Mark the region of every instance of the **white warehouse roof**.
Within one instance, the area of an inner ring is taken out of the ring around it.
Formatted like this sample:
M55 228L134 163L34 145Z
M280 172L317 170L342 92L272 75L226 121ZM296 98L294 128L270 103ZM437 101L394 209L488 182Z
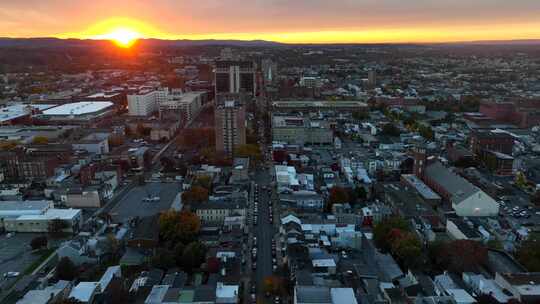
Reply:
M82 102L70 103L58 106L47 110L42 113L48 115L81 115L98 112L113 106L113 102L103 101L98 101L96 102Z

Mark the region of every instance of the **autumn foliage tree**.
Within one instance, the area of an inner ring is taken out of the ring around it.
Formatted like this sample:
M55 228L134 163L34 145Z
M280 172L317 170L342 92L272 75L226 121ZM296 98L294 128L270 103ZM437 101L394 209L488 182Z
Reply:
M207 259L206 264L206 268L209 274L210 273L215 273L219 272L220 266L220 261L218 258L214 257L211 257Z
M410 268L416 268L422 264L422 245L418 237L411 232L407 231L403 231L398 229L392 229L389 235L390 241L390 245L391 253L404 265Z
M392 241L397 238L398 234L402 234L411 231L406 221L401 218L397 217L391 217L393 218L386 219L382 221L375 226L373 230L373 239L377 247L386 253L391 252L392 248Z
M35 144L48 144L49 142L48 138L44 136L37 136L33 138L32 143Z
M265 278L264 277L263 285L263 289L265 293L268 293L274 295L280 295L283 290L284 283L282 278L281 278L277 276L270 276Z
M198 216L192 212L184 211L179 212L172 210L161 213L159 220L159 226L160 236L162 240L175 244L175 243L180 242L186 244L193 241L199 232L201 224Z
M349 195L347 191L343 188L339 187L334 187L330 189L330 190L327 207L327 211L330 211L333 205L336 204L341 204L349 202Z
M234 156L237 157L248 157L253 161L258 161L262 160L262 156L261 151L259 146L254 144L246 144L238 147L234 152Z
M209 191L205 188L204 187L195 185L196 186L193 186L188 190L182 193L182 201L187 204L195 203L199 203L207 201L209 196Z
M435 265L440 269L447 269L456 273L460 273L470 271L477 271L479 266L481 266L487 260L488 250L482 243L470 240L456 240L443 244L439 244L432 254L432 258Z

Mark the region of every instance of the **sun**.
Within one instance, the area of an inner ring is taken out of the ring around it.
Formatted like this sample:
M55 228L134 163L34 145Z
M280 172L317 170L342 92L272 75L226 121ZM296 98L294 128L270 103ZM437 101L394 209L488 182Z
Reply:
M137 31L127 28L117 28L106 34L101 36L103 39L107 39L113 41L117 45L124 48L128 48L132 46L141 36Z

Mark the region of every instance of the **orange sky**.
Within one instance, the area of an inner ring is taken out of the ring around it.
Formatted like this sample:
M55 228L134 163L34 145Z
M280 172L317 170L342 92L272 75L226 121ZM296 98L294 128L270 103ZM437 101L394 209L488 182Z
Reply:
M90 1L74 0L26 0L20 1L0 0L0 36L17 37L106 38L108 34L119 29L137 32L139 37L173 39L240 39L244 40L259 39L294 43L373 42L429 42L522 39L540 39L540 0L534 0L308 0L226 0L115 0L94 0Z

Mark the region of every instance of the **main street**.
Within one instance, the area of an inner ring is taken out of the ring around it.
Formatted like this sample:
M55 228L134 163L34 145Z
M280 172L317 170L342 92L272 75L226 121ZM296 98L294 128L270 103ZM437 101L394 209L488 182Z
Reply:
M266 170L257 170L255 177L255 181L257 184L259 189L258 210L258 223L255 228L257 240L257 265L255 277L258 284L258 294L263 296L263 283L265 278L272 275L272 260L271 243L275 233L273 226L269 222L269 208L270 198L266 190L262 189L269 187L271 181Z

